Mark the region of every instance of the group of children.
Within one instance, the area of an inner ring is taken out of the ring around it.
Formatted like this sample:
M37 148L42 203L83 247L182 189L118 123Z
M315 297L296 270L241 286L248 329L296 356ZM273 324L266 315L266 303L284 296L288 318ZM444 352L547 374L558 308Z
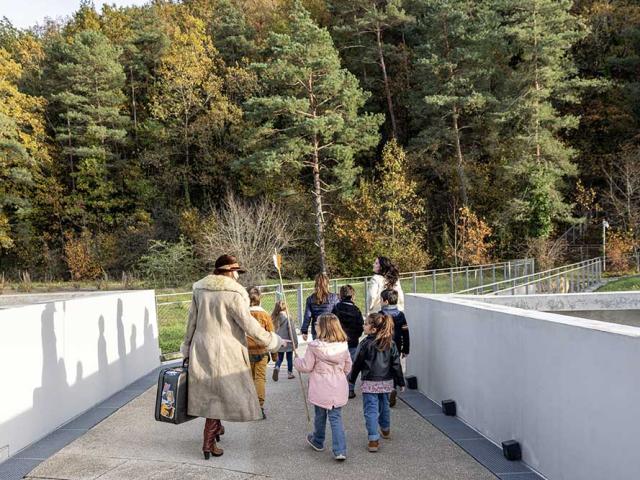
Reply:
M309 374L308 399L315 408L314 431L307 436L307 442L316 451L324 450L327 417L331 426L333 456L338 461L346 460L346 437L342 417L342 408L350 398L355 398L355 382L359 375L362 382L363 412L368 435L367 449L371 452L378 452L380 438L389 439L391 435L390 424L390 408L395 405L397 388L405 389L402 360L409 354L409 331L405 315L398 307L398 292L390 287L381 292L381 311L369 314L365 320L354 300L354 289L349 284L340 288L340 301L333 306L331 313L320 314L311 324L314 340L310 342L304 356L292 360L292 346L282 347L289 350L279 352L273 374L273 380L278 381L280 367L286 353L287 358L288 378L293 378L292 363L298 371ZM267 319L271 320L271 332L277 324L277 333L285 339L296 341L296 334L291 338L286 305L278 301L271 316L259 311L259 293L249 289L252 306L252 313L268 330L270 325L265 325ZM267 356L266 351L261 352L261 358L249 342L250 358L260 404L264 404ZM363 332L365 337L360 341Z

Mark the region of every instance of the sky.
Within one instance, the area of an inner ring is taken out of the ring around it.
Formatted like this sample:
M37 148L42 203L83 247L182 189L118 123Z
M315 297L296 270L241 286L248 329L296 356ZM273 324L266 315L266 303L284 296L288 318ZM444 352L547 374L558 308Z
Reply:
M80 0L0 0L0 18L7 17L15 27L22 28L32 26L43 21L45 17L55 18L68 16L77 10L80 4ZM114 4L118 6L139 5L146 4L150 0L94 0L96 10L100 11L103 4Z

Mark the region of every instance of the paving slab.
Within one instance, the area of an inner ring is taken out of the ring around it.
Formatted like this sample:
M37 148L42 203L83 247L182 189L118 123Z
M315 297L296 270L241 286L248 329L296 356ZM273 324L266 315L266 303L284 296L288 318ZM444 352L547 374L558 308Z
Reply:
M323 452L314 452L305 442L306 433L312 429L307 422L298 379L272 382L269 371L266 406L267 420L244 423L225 422L226 433L219 444L226 451L222 457L205 460L200 452L204 419L198 419L179 425L156 422L154 418L155 387L151 388L107 418L34 469L26 478L39 479L91 480L174 478L235 480L268 478L317 480L363 477L444 480L496 480L495 476L441 432L401 401L392 411L392 440L382 440L379 453L369 453L366 448L367 438L362 411L362 400L359 394L342 410L348 441L347 461L340 463L332 459L330 446ZM328 425L327 440L331 441Z

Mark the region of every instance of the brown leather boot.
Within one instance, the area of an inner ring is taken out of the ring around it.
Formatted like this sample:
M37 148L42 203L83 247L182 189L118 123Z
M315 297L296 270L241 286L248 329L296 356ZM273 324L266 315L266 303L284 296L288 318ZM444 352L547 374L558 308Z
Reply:
M369 441L368 444L368 451L371 452L377 452L379 448L379 441L377 440L373 441Z
M203 435L203 445L202 449L204 458L208 460L211 456L218 457L223 455L223 450L218 448L216 444L216 436L219 435L221 425L220 420L206 418Z
M218 420L219 424L219 428L217 433L216 436L216 441L218 442L220 441L220 437L225 434L225 429L220 420Z

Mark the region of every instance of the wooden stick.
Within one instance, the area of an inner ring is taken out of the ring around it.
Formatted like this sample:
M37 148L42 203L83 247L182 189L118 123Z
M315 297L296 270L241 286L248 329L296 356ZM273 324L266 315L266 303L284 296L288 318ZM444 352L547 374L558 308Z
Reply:
M289 312L281 271L281 266L282 258L275 249L274 264L279 276L279 281L282 294L282 298L285 305L286 313L287 311L289 333L294 355L294 359L298 357L296 342L294 339L294 332L292 328L292 322L293 320ZM308 425L311 421L310 414L305 390L302 375L299 371L298 376L305 407ZM297 339L297 333L295 338Z

